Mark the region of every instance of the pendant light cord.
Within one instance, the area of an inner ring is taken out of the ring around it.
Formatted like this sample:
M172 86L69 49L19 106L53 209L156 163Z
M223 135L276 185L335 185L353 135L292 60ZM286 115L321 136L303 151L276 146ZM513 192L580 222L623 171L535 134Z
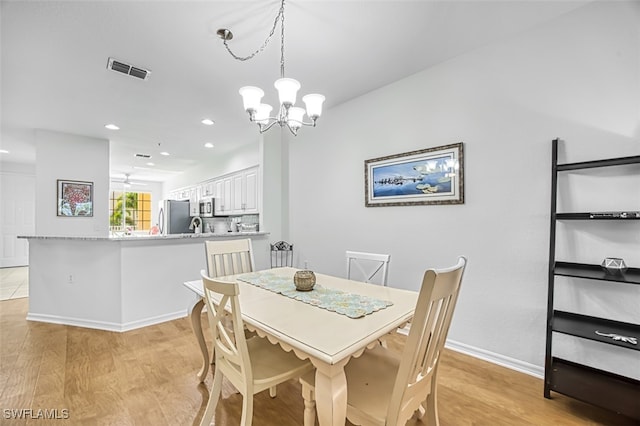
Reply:
M285 35L284 20L284 14L285 0L282 0L280 8L269 34L261 46L255 51L249 55L244 57L236 55L229 47L227 38L223 39L224 46L233 58L240 61L246 61L251 59L264 50L271 40L275 32L278 22L281 21L281 58L280 62L281 78L284 78L285 67L284 50L284 39Z

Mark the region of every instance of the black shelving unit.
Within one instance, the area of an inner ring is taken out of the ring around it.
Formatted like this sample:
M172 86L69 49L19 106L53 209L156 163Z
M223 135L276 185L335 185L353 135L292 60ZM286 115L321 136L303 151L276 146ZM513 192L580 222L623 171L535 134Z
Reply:
M554 333L560 333L609 345L624 350L640 351L640 325L557 310L554 305L555 276L562 276L601 281L603 285L640 285L640 268L629 268L621 273L608 273L600 265L596 265L558 261L555 257L557 221L567 220L596 221L613 221L618 222L640 220L640 211L588 212L557 213L557 180L559 172L636 164L640 164L640 156L625 157L574 163L558 164L558 149L559 139L552 141L552 174L548 284L548 297L544 396L551 399L551 391L558 392L576 399L609 409L640 421L640 381L557 357L553 356L553 343Z

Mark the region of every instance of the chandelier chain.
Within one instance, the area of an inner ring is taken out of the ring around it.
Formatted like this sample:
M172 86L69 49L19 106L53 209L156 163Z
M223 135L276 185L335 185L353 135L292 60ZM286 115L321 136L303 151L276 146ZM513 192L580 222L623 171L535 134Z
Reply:
M284 77L284 11L285 1L282 0L280 9L276 17L275 17L273 25L269 34L261 46L255 51L247 56L239 56L234 53L229 46L227 38L223 39L223 43L226 49L233 58L240 61L246 61L253 58L264 50L271 40L275 32L278 22L281 21L281 76Z
M281 78L284 78L285 72L285 57L284 50L285 30L285 25L284 18L285 20L284 11L284 6L285 0L282 0L280 12L281 18Z

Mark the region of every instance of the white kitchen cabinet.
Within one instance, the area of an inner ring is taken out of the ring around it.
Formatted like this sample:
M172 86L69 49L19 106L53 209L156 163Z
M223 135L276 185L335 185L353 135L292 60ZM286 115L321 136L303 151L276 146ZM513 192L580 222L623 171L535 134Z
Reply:
M255 214L259 214L259 192L258 167L248 169L218 178L213 181L213 191L216 199L214 209L216 215L232 215Z
M231 205L232 214L243 214L244 198L245 198L244 193L244 182L242 173L236 173L231 178L232 194L231 198L232 206Z
M214 214L223 216L232 214L232 176L226 176L214 180L215 203L214 204Z
M201 196L204 197L211 197L215 196L215 180L211 180L206 182L201 185Z
M258 167L252 168L238 172L232 175L232 210L230 214L236 215L249 214L255 214L259 213L258 204Z
M259 184L258 167L247 170L243 173L244 191L244 207L243 205L244 214L259 214Z

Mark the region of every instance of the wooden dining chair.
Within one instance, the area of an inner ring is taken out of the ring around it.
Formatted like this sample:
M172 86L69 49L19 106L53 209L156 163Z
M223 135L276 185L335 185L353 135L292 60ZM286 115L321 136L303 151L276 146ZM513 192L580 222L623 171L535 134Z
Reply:
M368 283L375 283L386 286L387 280L388 267L390 258L390 254L380 254L351 251L346 251L346 256L347 278Z
M223 376L243 395L243 404L241 425L248 426L252 424L253 410L253 395L292 379L298 378L314 368L308 360L303 361L296 357L293 352L286 352L278 346L272 344L266 339L257 337L245 338L243 321L241 315L239 300L239 287L237 283L220 281L208 277L203 269L201 274L213 337L215 356L215 368L213 385L207 406L200 425L211 425L221 393ZM221 320L225 315L227 307L233 330L228 329ZM214 295L220 295L218 303L214 303Z
M212 278L242 273L253 272L255 268L251 239L214 240L205 241L205 251L207 263L207 275Z
M438 425L437 401L437 377L439 364L457 300L464 271L467 261L465 257L460 257L456 265L445 269L429 269L425 272L410 330L401 356L381 346L365 351L362 357L351 359L345 368L347 387L347 419L355 425L404 425L415 413L420 419L426 414L426 423L430 425ZM302 392L305 403L304 426L312 426L315 422L315 393L314 374L308 373L300 379L302 386Z
M251 239L245 239L221 240L213 240L205 241L205 249L207 269L207 277L212 278L243 273L253 272L255 269ZM194 330L201 329L200 318L199 314L192 317L192 321L197 322L193 326ZM196 332L195 333L201 347L206 344L202 335ZM229 323L229 318L222 318L221 322L231 330ZM206 371L202 370L198 375L201 382L204 381ZM215 346L210 357L211 364L215 364ZM275 386L271 389L271 395L276 396L276 389ZM245 330L246 337L250 337L252 334Z

